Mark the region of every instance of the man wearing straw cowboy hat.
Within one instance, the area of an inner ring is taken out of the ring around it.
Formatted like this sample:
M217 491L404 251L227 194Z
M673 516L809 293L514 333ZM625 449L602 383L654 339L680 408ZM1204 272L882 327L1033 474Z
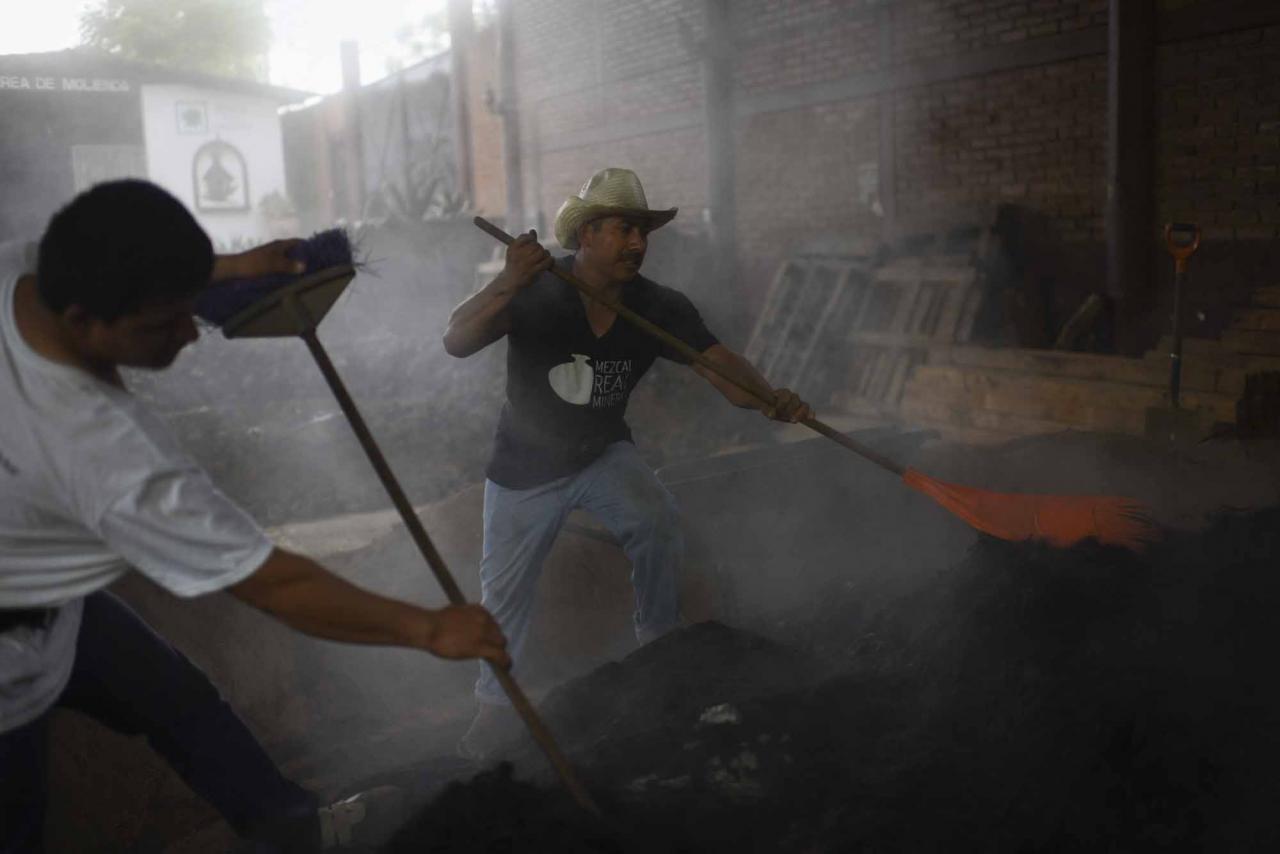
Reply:
M559 208L554 225L558 242L575 253L554 261L531 230L508 247L503 272L454 310L444 337L445 349L454 356L467 357L505 336L509 341L506 396L486 477L483 518L482 605L495 616L508 639L510 653L518 665L529 626L537 577L555 536L571 510L581 507L599 518L622 545L631 562L636 593L635 633L641 644L657 638L679 624L676 577L683 546L674 501L635 449L624 415L630 393L658 356L686 363L677 352L617 318L615 310L586 297L548 272L553 263L680 339L772 401L768 407L703 366L693 368L737 407L760 409L770 418L792 422L813 416L810 407L787 389L774 390L752 365L709 332L696 308L683 294L639 276L649 233L671 221L678 211L650 209L638 177L630 169L608 168L598 171ZM512 732L516 720L491 672L484 667L475 691L480 708L459 749L466 755L483 759Z

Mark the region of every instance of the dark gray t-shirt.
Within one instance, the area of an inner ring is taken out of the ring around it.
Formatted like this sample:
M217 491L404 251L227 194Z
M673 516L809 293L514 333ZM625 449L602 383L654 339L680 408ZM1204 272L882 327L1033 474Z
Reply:
M624 417L630 393L658 356L686 364L684 357L619 316L605 334L597 339L590 327L583 302L575 288L546 272L510 302L511 329L508 335L506 400L497 429L494 452L485 475L500 486L516 489L530 488L580 471L597 458L610 443L632 439ZM696 307L682 294L639 276L622 287L622 304L679 338L700 353L719 342L706 327ZM571 255L555 262L563 269L572 269Z

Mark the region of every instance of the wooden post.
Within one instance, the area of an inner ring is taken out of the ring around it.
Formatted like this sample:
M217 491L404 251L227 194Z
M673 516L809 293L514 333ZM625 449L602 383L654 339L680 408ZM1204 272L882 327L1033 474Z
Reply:
M343 90L343 138L345 183L344 190L345 200L344 213L349 220L359 220L363 215L365 200L365 186L362 127L359 94L361 82L360 78L359 49L356 41L347 40L340 43Z
M409 108L407 90L404 71L402 67L396 71L395 92L400 115L401 178L403 182L404 198L408 199L413 197L413 155L411 129L411 112Z
M733 49L731 6L729 0L704 0L705 28L706 36L703 45L705 137L709 181L708 196L714 287L724 295L732 335L746 329L745 307L737 273L736 212L736 143L734 130L735 116L732 73Z
M1106 201L1107 286L1109 295L1123 303L1149 292L1154 251L1153 152L1154 72L1154 8L1152 0L1111 0L1108 39L1108 81Z
M878 144L878 197L882 212L882 240L892 240L896 233L896 145L894 109L895 91L891 85L878 98L879 135ZM892 8L886 4L877 11L877 21L879 32L879 68L882 74L892 74L894 33Z
M469 55L473 42L473 18L471 0L448 0L448 17L450 36L451 87L456 175L456 190L468 199L470 203L474 204L474 186L469 97Z
M508 231L518 235L524 228L525 217L516 78L514 0L498 0L498 18L499 110L503 124L502 147L507 203L506 227Z

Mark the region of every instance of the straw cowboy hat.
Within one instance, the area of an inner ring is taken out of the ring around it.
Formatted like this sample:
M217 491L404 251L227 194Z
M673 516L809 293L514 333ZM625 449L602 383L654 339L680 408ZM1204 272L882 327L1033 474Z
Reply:
M577 195L567 198L557 212L554 225L555 235L560 245L568 249L578 249L577 231L581 225L605 216L623 216L641 218L648 221L650 231L672 221L678 209L650 210L638 176L631 170L613 167L601 169L584 184Z

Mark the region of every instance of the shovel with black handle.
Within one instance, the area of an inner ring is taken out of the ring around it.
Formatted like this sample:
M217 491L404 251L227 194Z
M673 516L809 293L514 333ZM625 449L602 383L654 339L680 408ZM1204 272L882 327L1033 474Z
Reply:
M1186 297L1186 283L1189 260L1199 247L1202 232L1197 225L1185 223L1168 223L1164 230L1165 245L1175 262L1175 273L1171 330L1169 397L1169 406L1150 407L1146 412L1145 429L1146 436L1151 439L1176 445L1194 444L1207 436L1212 426L1212 413L1198 408L1187 409L1181 406L1181 392L1183 349L1183 316Z

